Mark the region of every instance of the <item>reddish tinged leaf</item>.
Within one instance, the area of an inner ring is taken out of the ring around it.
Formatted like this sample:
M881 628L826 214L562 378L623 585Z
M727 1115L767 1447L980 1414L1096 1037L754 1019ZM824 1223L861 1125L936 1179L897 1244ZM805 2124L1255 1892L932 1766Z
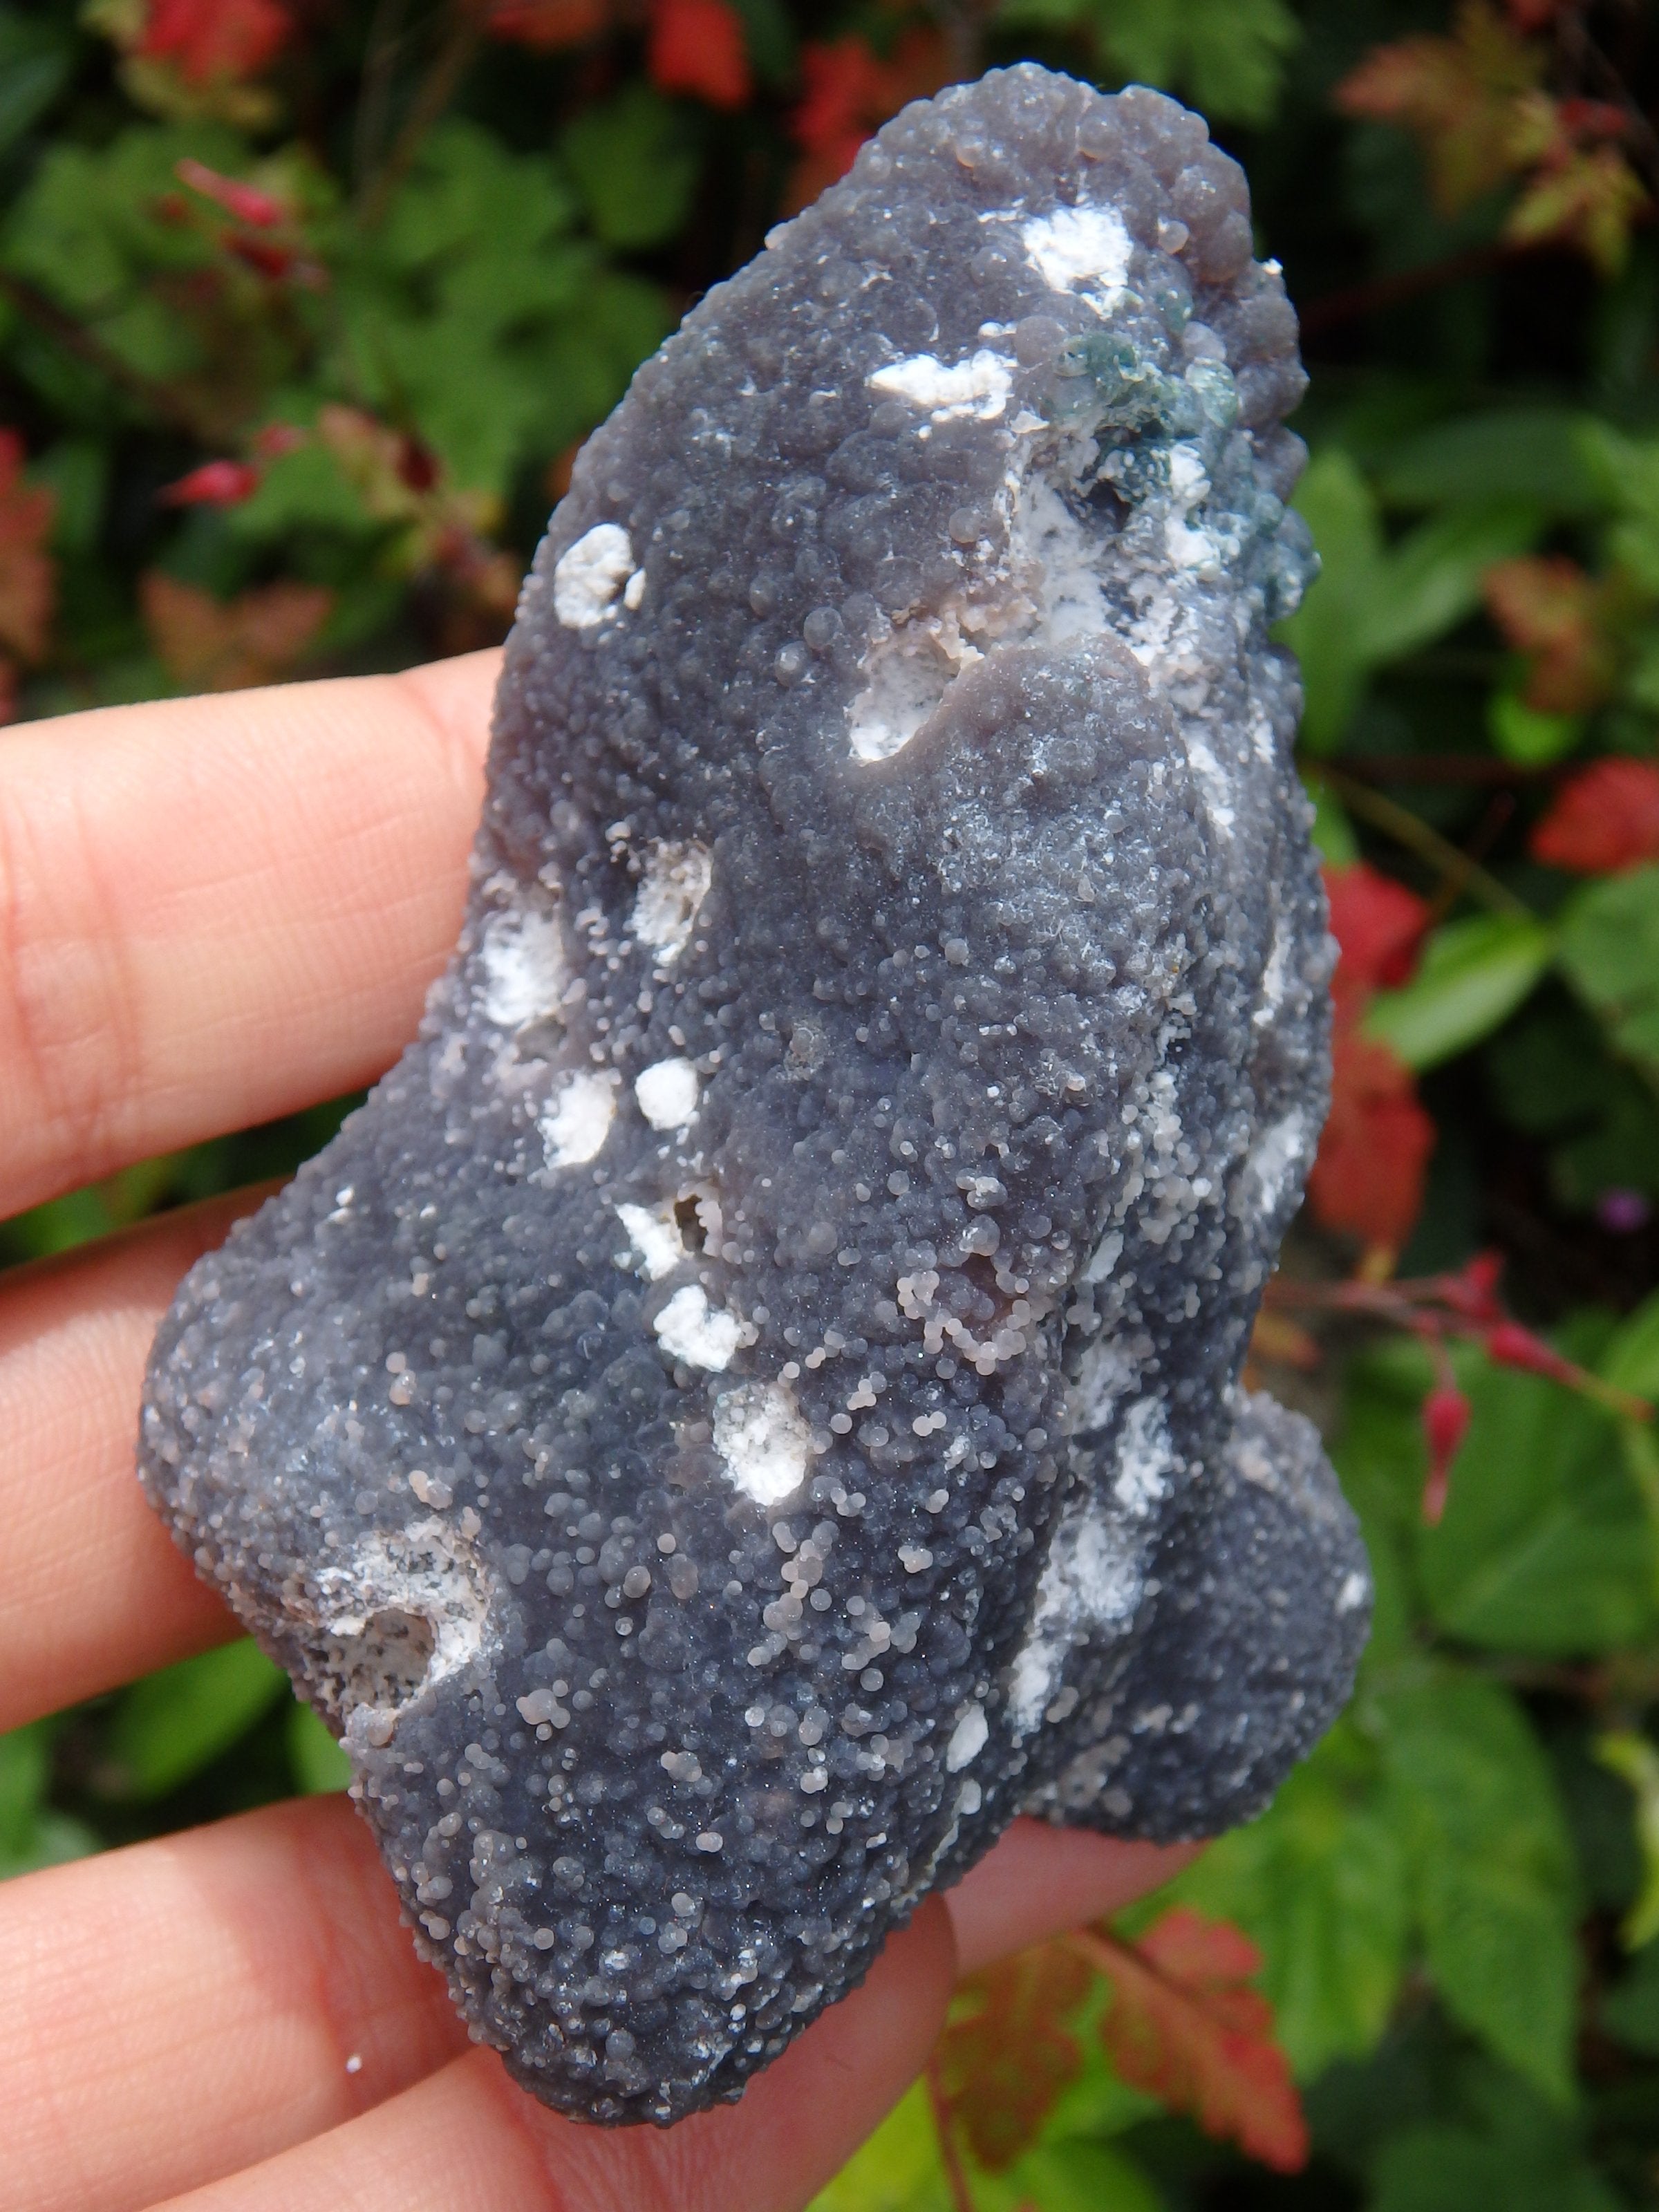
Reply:
M1357 1019L1364 1002L1376 989L1397 986L1408 979L1431 914L1426 903L1401 884L1362 861L1345 869L1324 871L1332 932L1341 951L1332 988L1340 1012Z
M258 469L250 464L222 458L204 464L163 488L157 496L161 504L175 507L198 505L228 507L242 503L257 489L260 479Z
M1547 865L1583 874L1607 874L1659 860L1659 763L1629 758L1607 758L1594 763L1564 783L1550 809L1534 830L1530 842L1533 856Z
M1615 653L1607 623L1608 610L1607 590L1569 557L1527 556L1496 563L1486 572L1482 586L1489 614L1510 645L1527 656L1528 665L1524 703L1541 713L1578 714L1594 708L1608 696L1615 672Z
M1421 1516L1426 1525L1437 1526L1443 1517L1449 1491L1450 1470L1468 1429L1472 1410L1469 1401L1452 1384L1440 1384L1430 1391L1422 1407L1422 1419L1428 1454L1428 1468L1421 1500Z
M1506 14L1516 28L1524 33L1534 33L1546 28L1567 8L1578 5L1580 0L1505 0Z
M1322 1225L1396 1253L1403 1247L1421 1209L1426 1167L1436 1138L1435 1126L1418 1099L1413 1075L1386 1047L1342 1024L1334 1038L1331 1109L1309 1180L1309 1203Z
M228 177L191 157L182 158L175 165L174 173L181 181L243 223L257 228L275 227L284 220L288 210L271 195L244 181Z
M170 60L187 83L200 85L217 81L242 81L259 75L288 41L294 27L287 8L278 0L151 0L136 52L147 58Z
M655 0L647 54L647 70L653 82L664 92L687 94L718 108L741 107L750 96L751 78L742 20L728 0Z
M1110 1980L1113 1996L1100 2031L1114 2066L1123 2081L1191 2115L1212 2136L1236 2141L1247 2154L1278 2172L1299 2172L1310 2154L1307 2127L1285 2057L1273 2040L1273 2008L1249 1981L1261 1969L1260 1954L1237 1928L1177 1906L1130 1946L1102 1928L1087 1931L1073 1941Z
M491 36L544 52L593 40L607 27L611 15L610 0L497 0L489 11L485 27Z
M1435 197L1443 210L1455 212L1522 167L1513 143L1515 102L1540 82L1544 56L1482 0L1466 0L1457 11L1453 35L1419 34L1373 49L1335 89L1334 104L1350 116L1389 122L1413 131L1422 144Z
M324 588L283 581L246 592L227 603L157 570L140 579L140 607L156 653L177 683L201 690L228 690L270 682L301 658L332 610L334 594Z
M56 565L45 546L55 510L54 496L49 488L27 486L22 480L23 443L15 431L0 428L0 642L24 661L38 659L45 652L55 598ZM7 667L5 690L9 702L11 671ZM9 706L2 719L11 719Z
M1583 252L1606 277L1616 274L1626 261L1632 225L1650 195L1619 148L1606 144L1586 149L1571 149L1552 155L1540 168L1510 211L1504 226L1504 236L1522 246L1556 241Z
M963 1986L952 2018L941 2034L935 2055L935 2081L951 2121L963 2131L979 2164L991 2172L1002 2170L1030 2146L1060 2094L1081 2070L1082 2048L1067 2023L1088 1993L1091 1978L1088 1965L1072 1943L1064 1939L1032 1948L971 1978Z

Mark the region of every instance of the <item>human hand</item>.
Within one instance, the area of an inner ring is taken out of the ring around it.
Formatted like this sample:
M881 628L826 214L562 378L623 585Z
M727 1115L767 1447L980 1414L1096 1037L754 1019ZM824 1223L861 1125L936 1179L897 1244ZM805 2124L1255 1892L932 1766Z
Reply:
M740 2103L657 2130L599 2131L553 2115L513 2085L494 2052L470 2048L438 1974L417 1960L368 1832L339 1797L284 1805L0 1886L0 1954L9 1965L0 2028L0 2108L9 2116L0 2201L6 2212L117 2212L181 2200L201 2212L413 2212L463 2203L470 2212L784 2212L810 2199L922 2066L959 1972L1121 1905L1168 1877L1188 1855L1018 1822L985 1861L890 1942L869 1978L750 2084ZM160 1152L284 1114L374 1079L410 1036L459 924L497 656L480 653L395 677L324 683L76 715L0 734L0 1207L9 1213ZM240 1632L149 1511L132 1468L139 1390L150 1336L181 1274L259 1194L211 1201L0 1280L0 1732Z

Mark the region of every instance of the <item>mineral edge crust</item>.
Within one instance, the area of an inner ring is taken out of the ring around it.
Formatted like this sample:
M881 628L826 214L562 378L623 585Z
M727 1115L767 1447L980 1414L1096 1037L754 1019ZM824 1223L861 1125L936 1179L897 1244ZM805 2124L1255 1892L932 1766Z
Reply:
M1291 750L1300 696L1292 662L1267 640L1313 567L1287 498L1304 448L1279 423L1304 385L1278 269L1252 262L1245 180L1193 113L1143 89L1111 98L1028 65L906 109L825 196L694 311L586 447L526 582L507 656L465 932L416 1042L330 1147L189 1276L155 1342L142 1425L143 1479L177 1540L338 1734L422 1953L442 1966L471 2027L540 2100L590 2119L666 2122L725 2098L865 1973L885 1935L1024 1811L1128 1837L1200 1837L1253 1815L1344 1700L1370 1612L1365 1555L1310 1425L1238 1384L1255 1307L1300 1193L1326 1106L1329 940Z

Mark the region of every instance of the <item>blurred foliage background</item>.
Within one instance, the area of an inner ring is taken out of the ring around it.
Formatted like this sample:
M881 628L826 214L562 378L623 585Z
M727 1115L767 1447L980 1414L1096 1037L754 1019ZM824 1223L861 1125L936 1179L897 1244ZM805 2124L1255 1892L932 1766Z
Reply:
M0 9L0 710L7 719L302 674L387 668L495 640L574 450L689 304L848 164L865 135L906 100L995 62L1035 55L1112 87L1135 77L1194 100L1251 172L1260 251L1279 258L1304 322L1311 463L1300 495L1325 573L1286 630L1307 679L1304 761L1340 941L1336 1100L1309 1200L1256 1332L1255 1376L1320 1419L1373 1548L1380 1603L1355 1704L1261 1820L1218 1844L1164 1898L971 1984L925 2079L825 2196L834 2212L1183 2212L1183 2208L1583 2212L1659 2204L1659 28L1649 0L97 0ZM343 1779L342 1754L251 1644L240 1642L0 1741L0 1874L30 1869ZM328 1137L347 1101L272 1128L226 1136L0 1223L0 1264L17 1267L174 1204L287 1170Z

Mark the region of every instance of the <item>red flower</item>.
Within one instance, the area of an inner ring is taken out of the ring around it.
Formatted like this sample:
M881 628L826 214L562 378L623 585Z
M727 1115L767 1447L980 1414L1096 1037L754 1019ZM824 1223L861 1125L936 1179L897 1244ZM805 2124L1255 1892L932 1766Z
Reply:
M738 108L749 100L751 79L742 21L728 0L656 0L647 54L647 68L653 82L664 92L689 94L715 107Z
M1604 875L1659 860L1659 763L1629 758L1607 757L1591 764L1564 783L1550 809L1532 832L1531 848L1534 857L1547 865L1579 873Z
M143 56L172 60L185 82L199 85L216 80L240 80L254 76L265 68L290 37L294 25L282 0L152 0L137 51Z
M227 507L240 504L252 495L260 482L259 471L250 464L223 459L206 462L163 489L158 495L161 503L169 506L201 505Z

